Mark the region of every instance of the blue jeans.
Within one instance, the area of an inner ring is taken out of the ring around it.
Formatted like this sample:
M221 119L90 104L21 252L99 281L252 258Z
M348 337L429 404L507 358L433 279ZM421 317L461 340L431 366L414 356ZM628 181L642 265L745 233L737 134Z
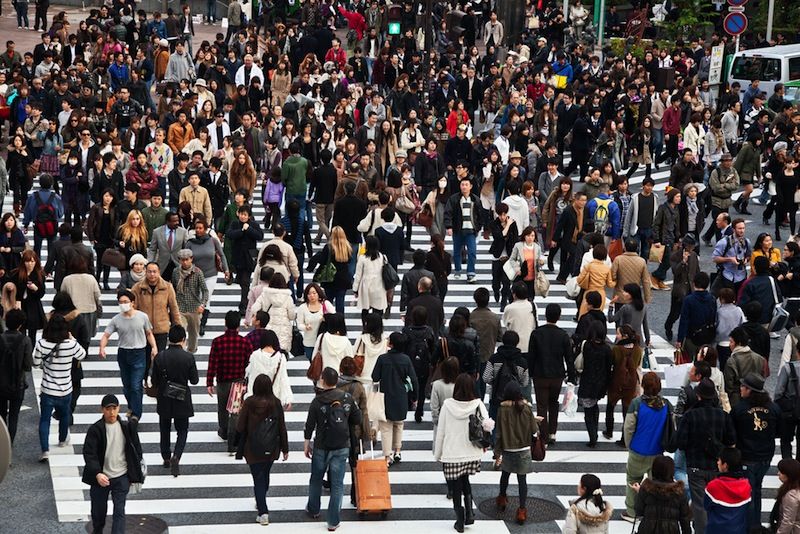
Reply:
M143 382L145 376L146 360L146 349L129 349L119 348L117 359L120 370L121 379L123 384L123 392L126 398L128 408L135 416L140 418L142 414Z
M42 393L40 397L40 410L39 433L40 444L42 452L49 452L49 439L50 423L54 409L59 414L59 442L64 442L67 438L71 416L70 409L70 405L72 394L61 397L57 397Z
M476 235L471 231L464 231L459 233L453 232L453 258L456 273L460 274L462 266L462 256L461 251L463 246L467 246L467 276L475 276L476 248Z
M331 527L340 525L340 515L343 493L343 480L349 452L349 448L327 450L316 447L313 452L308 502L306 507L309 513L315 515L320 513L320 504L322 489L322 482L325 472L329 472L330 492L330 497L327 512L327 525Z
M92 523L94 532L103 532L106 519L109 492L110 492L114 508L113 513L112 534L124 534L125 530L125 512L126 498L129 490L130 484L127 474L118 477L109 479L110 485L106 487L102 487L98 485L92 485L90 488L91 512Z
M649 256L650 246L649 240L652 239L653 233L652 228L644 229L640 228L636 233L635 237L639 243L640 249L640 256L647 261Z
M271 461L249 464L250 471L254 482L254 491L257 508L259 515L266 514L269 512L266 500L266 496L269 489L270 477L270 472L274 462Z
M762 482L770 466L770 460L757 462L744 462L744 470L751 485L752 497L748 509L749 523L751 528L757 527L761 526L761 511L762 505L761 501L762 489Z

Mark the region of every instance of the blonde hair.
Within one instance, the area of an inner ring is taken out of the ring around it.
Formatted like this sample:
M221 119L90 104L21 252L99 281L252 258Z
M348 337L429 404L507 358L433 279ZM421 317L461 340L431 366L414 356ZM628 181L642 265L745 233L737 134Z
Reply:
M122 224L119 231L121 240L130 243L131 247L136 250L142 250L147 247L148 233L141 212L135 209L128 213L125 223ZM140 222L138 227L132 226L131 222L133 217L138 215Z
M330 245L333 252L333 260L339 262L345 262L349 261L353 251L344 231L340 226L335 226L331 231Z

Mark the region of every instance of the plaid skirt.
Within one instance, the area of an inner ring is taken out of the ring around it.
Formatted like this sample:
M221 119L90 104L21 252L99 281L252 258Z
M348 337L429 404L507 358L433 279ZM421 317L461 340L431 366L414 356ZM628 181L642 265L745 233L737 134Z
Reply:
M451 480L455 480L465 475L473 475L481 471L481 460L475 460L474 461L455 463L443 463L443 471L445 479L449 481Z

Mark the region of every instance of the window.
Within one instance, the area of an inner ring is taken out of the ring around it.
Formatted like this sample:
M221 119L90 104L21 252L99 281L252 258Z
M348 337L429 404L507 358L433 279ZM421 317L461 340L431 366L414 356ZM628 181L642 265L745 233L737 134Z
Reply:
M731 72L731 77L735 79L744 80L776 81L780 81L781 77L781 60L776 58L752 57L736 57ZM800 69L800 62L796 65Z

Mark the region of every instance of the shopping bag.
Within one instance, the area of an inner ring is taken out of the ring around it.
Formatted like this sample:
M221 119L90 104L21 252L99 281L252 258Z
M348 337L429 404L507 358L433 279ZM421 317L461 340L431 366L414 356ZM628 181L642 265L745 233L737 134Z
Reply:
M374 422L387 422L385 411L384 395L380 390L379 384L366 391L368 416L370 420Z
M654 245L650 248L648 260L650 262L657 263L661 263L663 256L665 252L665 246L658 244L660 245Z
M560 412L564 413L568 417L573 417L577 412L577 397L575 393L575 385L571 383L567 383L565 392L560 407Z
M670 365L664 368L665 384L665 388L682 388L685 384L687 375L693 364L691 363L683 363L685 364L674 365Z

